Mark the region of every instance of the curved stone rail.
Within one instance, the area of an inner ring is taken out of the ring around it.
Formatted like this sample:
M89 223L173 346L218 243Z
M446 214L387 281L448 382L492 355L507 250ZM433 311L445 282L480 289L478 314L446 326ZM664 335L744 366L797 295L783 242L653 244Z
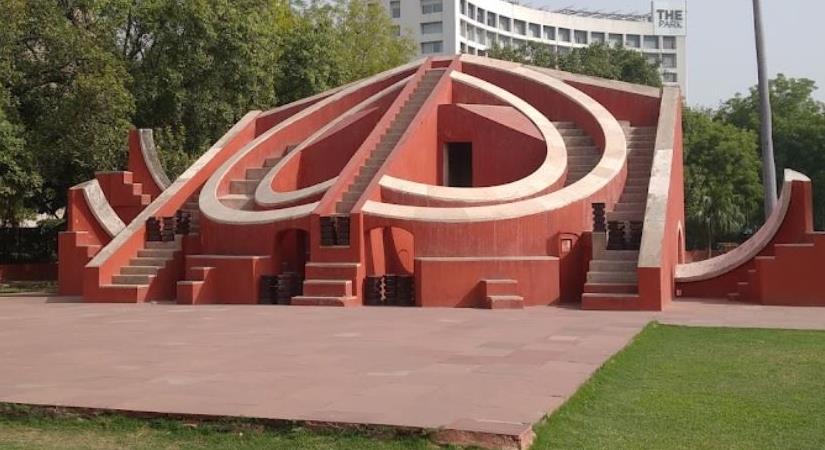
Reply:
M139 129L140 148L144 163L151 177L161 192L165 190L171 183L166 172L161 163L159 158L153 136L153 129Z
M587 95L569 86L565 91L585 110L594 117L604 137L605 146L602 158L594 169L579 181L554 192L531 198L503 204L462 207L428 207L390 204L376 201L367 201L361 209L364 213L378 217L412 221L452 222L482 222L511 219L535 215L562 208L575 202L587 199L599 193L618 177L623 176L628 155L626 138L621 126L609 111ZM520 66L513 70L538 80L553 79ZM466 75L458 78L469 77L484 82L474 77Z
M744 243L730 252L702 261L678 265L676 269L676 282L683 283L709 280L733 271L754 259L772 242L784 221L791 202L792 192L792 185L794 181L801 181L810 182L809 177L787 168L784 173L784 181L778 205L762 227L749 239Z
M267 172L257 187L254 196L257 205L267 208L273 208L295 204L323 194L337 181L338 176L313 185L287 192L275 191L272 187L274 180L283 169L295 158L299 158L302 151L314 143L330 130L334 128L344 121L364 110L392 93L401 89L413 77L407 77L388 87L365 100L352 109L321 128L301 143Z
M326 107L370 85L390 78L404 72L418 67L423 62L419 60L376 75L352 84L336 93L321 100L280 122L260 135L237 152L218 169L208 180L201 191L199 199L199 206L201 213L214 222L228 224L265 224L285 220L291 220L308 216L318 206L319 202L279 209L259 211L244 211L231 208L223 204L219 199L219 186L227 177L231 169L240 163L259 146L271 139L275 134L283 131L300 120L304 119Z
M111 206L106 197L97 179L94 179L77 185L71 188L82 190L84 198L89 209L99 225L110 237L114 237L120 233L126 226Z
M480 79L453 70L450 75L452 80L480 90L512 106L528 118L538 129L545 141L546 147L545 158L542 163L534 172L523 178L509 183L490 187L462 188L432 185L402 179L386 175L379 182L381 188L406 196L417 197L428 200L433 200L453 206L504 203L534 196L545 192L554 185L562 181L567 169L567 157L566 146L562 136L552 123L534 107L506 90ZM555 90L561 87L553 82Z

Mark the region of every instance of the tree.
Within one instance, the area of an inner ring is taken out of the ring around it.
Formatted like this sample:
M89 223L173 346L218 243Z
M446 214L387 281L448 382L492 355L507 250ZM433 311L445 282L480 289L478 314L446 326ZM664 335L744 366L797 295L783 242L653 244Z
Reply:
M331 10L335 16L333 21L335 25L334 43L343 65L343 79L348 82L361 79L408 62L415 53L415 43L409 35L403 34L396 28L386 11L378 2L366 0L338 0L335 7Z
M781 74L771 82L771 100L773 108L775 153L777 170L777 176L781 177L782 168L793 168L811 177L814 189L815 221L818 228L825 227L825 104L814 99L812 94L817 90L813 80L788 78ZM752 88L748 96L737 95L723 104L716 116L721 120L732 125L759 133L760 127L757 88Z
M0 66L5 73L2 82L10 98L8 104L13 106L17 133L25 143L25 161L33 161L34 168L41 176L42 182L37 211L54 213L65 204L66 191L70 186L92 177L94 171L119 168L124 160L124 145L133 103L126 86L129 77L114 52L112 37L116 35L112 12L117 3L112 1L57 2L46 0L5 0L0 10L4 18L3 36L0 42Z
M249 110L270 107L278 102L279 59L281 55L280 37L286 24L291 22L292 11L285 0L221 0L190 2L159 0L150 2L132 2L124 11L118 50L132 77L131 90L137 103L133 123L139 127L154 128L157 132L159 148L165 162L178 161L170 172L177 173L220 137L228 128Z
M21 127L11 122L7 117L8 101L8 96L0 86L0 227L13 226L32 215L32 207L41 185L42 181L34 168L33 155L26 150Z
M662 86L662 80L657 65L650 63L642 53L618 46L612 47L602 43L593 44L587 47L571 49L569 53L556 55L549 45L530 42L525 45L516 47L508 46L493 46L488 53L489 57L544 67L555 68L569 72L658 87Z
M685 195L687 226L687 235L693 248L702 240L706 246L710 256L714 243L722 236L740 233L747 225L752 225L759 220L762 190L759 173L760 164L755 133L713 119L712 111L693 110L686 108L683 115L685 179Z

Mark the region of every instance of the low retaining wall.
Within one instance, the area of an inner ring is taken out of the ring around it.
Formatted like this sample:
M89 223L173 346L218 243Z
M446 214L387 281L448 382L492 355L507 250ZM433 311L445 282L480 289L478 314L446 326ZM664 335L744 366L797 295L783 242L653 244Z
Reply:
M36 263L32 264L14 264L0 265L0 281L52 281L57 280L58 266L56 263Z

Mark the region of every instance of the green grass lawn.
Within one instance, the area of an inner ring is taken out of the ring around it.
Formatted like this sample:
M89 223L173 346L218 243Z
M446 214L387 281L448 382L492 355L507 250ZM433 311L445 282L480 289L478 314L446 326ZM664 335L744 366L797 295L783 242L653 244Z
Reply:
M421 435L400 435L390 430L374 430L367 432L345 431L311 431L301 427L274 427L243 420L194 424L175 420L145 420L115 415L83 416L64 411L56 412L42 409L0 404L0 449L30 450L35 449L76 450L84 449L174 450L182 449L236 450L245 449L290 450L299 449L382 450L435 449L440 448Z
M0 295L8 295L24 293L45 293L52 294L57 292L57 285L55 281L8 281L4 282L0 282Z
M628 348L609 361L572 399L536 429L538 436L533 449L825 449L825 332L692 328L652 325L645 329ZM89 417L0 404L0 449L376 449L438 449L423 435L402 435L386 430L366 432L309 430L301 427L268 427L248 421L191 424L170 420L144 420L111 415Z
M536 429L538 437L533 449L825 449L825 332L673 327L654 325L648 327L629 347L612 359L560 409Z

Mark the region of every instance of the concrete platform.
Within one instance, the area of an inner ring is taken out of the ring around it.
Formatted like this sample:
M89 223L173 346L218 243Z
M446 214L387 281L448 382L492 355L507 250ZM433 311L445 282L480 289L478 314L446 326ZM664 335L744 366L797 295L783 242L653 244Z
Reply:
M75 303L68 299L37 297L0 297L0 402L191 415L238 416L284 420L382 425L440 430L434 438L454 442L474 442L508 448L524 448L532 439L531 426L564 402L606 359L625 346L649 321L694 325L825 329L825 309L765 307L709 302L679 302L663 313L624 312L589 312L561 307L500 311L463 309L365 308L350 309L271 306L207 306L92 304Z

